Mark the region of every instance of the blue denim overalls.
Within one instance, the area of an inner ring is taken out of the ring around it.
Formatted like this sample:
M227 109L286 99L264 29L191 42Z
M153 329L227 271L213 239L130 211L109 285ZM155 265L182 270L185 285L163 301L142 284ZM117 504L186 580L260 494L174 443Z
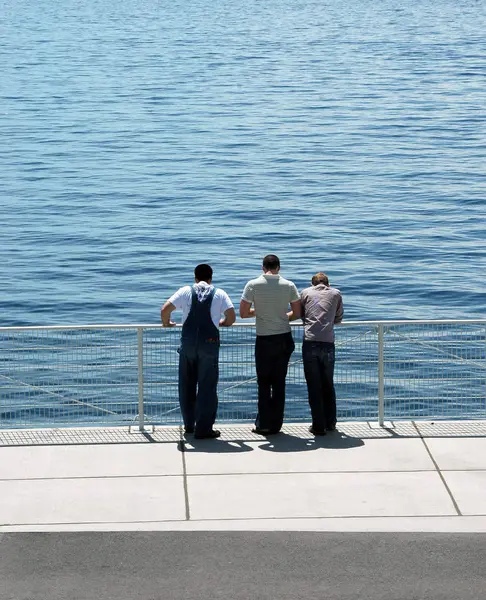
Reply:
M217 388L219 373L218 365L220 340L219 331L212 321L211 314L211 306L216 289L214 287L203 301L199 301L196 291L193 286L191 308L182 328L179 362L179 400L185 428L191 430L195 428L196 435L205 435L212 431L216 416L218 400L217 395Z

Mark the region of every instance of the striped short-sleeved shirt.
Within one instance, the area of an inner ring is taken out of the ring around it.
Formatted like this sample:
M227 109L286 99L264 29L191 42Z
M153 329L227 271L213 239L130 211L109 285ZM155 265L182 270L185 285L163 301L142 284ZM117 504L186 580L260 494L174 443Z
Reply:
M242 296L242 300L253 304L256 315L256 334L260 336L284 334L290 331L290 326L287 314L290 303L299 300L299 293L294 283L285 279L278 274L262 274L261 276L248 282L245 287Z
M304 339L310 341L334 343L334 323L340 323L343 318L343 303L341 294L339 290L323 284L321 284L304 289L301 294L302 314L304 325Z

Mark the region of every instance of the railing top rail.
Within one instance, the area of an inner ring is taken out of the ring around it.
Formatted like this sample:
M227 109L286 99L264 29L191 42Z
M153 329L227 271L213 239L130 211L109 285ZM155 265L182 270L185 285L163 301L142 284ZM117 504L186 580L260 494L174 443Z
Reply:
M416 325L431 324L437 325L444 324L486 324L486 319L423 319L419 320L411 319L403 319L401 320L384 320L362 321L345 321L338 325L343 326L368 325L376 325L374 326L382 325L387 326L392 325L403 325L418 324Z
M147 329L162 328L162 324L152 323L147 324L100 324L66 325L47 325L25 326L4 326L0 327L0 332L17 331L56 330L60 331L65 330L96 330L125 329L130 330L142 328ZM472 324L486 325L486 319L461 319L439 320L420 320L407 319L403 320L377 320L355 321L345 321L337 325L338 327L367 326L384 326L407 325L474 325ZM254 327L256 323L252 322L236 322L232 327ZM303 326L301 321L292 322L290 326ZM180 323L174 328L181 328Z

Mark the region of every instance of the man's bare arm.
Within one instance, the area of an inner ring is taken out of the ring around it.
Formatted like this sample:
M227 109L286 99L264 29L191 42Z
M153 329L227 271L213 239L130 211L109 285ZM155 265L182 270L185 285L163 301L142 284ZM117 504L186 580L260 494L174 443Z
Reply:
M171 302L167 301L163 306L161 310L161 319L163 327L173 327L177 324L170 320L171 314L176 308Z
M290 322L298 319L301 317L301 303L300 299L290 303L291 311L287 314Z
M236 314L234 308L229 308L224 312L225 318L220 320L219 325L222 327L230 327L236 320Z
M255 317L256 313L254 308L252 308L252 304L251 303L247 301L242 299L240 302L240 310L239 310L241 319L242 318L250 318Z

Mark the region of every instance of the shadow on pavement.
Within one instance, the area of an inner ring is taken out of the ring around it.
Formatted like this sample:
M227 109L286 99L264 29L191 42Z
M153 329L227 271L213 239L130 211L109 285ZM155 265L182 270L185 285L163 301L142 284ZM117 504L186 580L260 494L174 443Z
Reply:
M259 448L263 450L275 452L293 452L314 450L321 448L344 449L363 446L364 442L362 439L348 436L342 432L336 431L323 436L304 438L293 436L283 433L266 439L266 443Z
M178 445L179 450L183 452L228 453L236 453L252 451L258 449L273 452L294 452L311 451L321 448L345 449L363 446L364 442L361 438L351 437L340 431L336 431L320 437L292 435L285 432L266 437L256 435L251 437L235 436L230 439L220 438L212 440L197 440L189 436Z

